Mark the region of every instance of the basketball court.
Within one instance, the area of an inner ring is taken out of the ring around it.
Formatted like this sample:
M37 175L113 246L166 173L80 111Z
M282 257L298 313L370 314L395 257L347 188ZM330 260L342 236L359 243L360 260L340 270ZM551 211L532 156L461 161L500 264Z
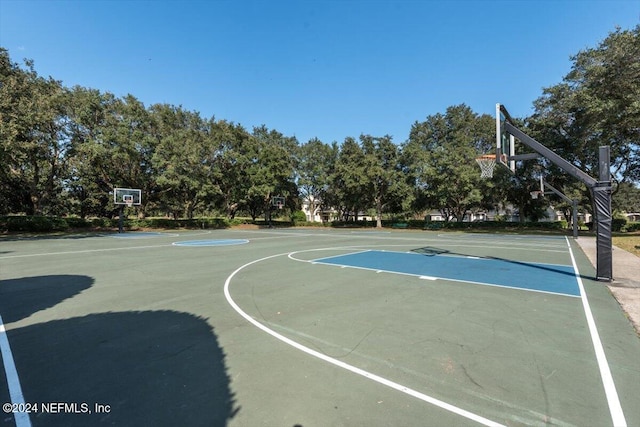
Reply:
M4 368L0 376L0 400L4 405L0 425L37 426L135 425L322 426L332 425L511 426L587 426L640 425L640 342L633 327L574 240L560 236L529 236L411 231L373 232L333 229L231 230L158 233L110 233L31 238L3 237L0 241L0 346Z

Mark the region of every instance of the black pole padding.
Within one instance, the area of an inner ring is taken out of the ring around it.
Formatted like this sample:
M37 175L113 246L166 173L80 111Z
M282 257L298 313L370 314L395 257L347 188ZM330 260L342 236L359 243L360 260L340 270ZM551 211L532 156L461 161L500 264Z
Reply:
M119 227L118 231L119 233L123 233L124 231L124 205L120 205L119 208Z

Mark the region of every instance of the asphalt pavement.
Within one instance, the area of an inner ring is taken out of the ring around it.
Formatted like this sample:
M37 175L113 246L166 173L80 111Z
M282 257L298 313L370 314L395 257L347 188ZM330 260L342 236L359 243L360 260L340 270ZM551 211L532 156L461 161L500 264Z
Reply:
M613 246L613 281L606 284L634 326L640 336L640 258L616 246ZM578 237L577 242L585 254L595 267L596 262L596 237Z

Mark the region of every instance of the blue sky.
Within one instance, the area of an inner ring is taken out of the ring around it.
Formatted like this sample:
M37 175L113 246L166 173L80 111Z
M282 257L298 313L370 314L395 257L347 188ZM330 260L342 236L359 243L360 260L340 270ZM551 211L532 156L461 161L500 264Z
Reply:
M147 106L157 103L180 105L203 116L236 122L248 129L263 124L303 143L316 136L326 143L365 133L375 136L390 135L397 144L406 140L412 124L436 113L444 113L449 106L465 103L478 113L494 114L495 103L503 103L514 117L531 115L533 101L541 95L543 88L558 84L571 68L571 56L586 48L594 48L617 26L627 30L640 23L640 0L536 0L471 0L455 1L433 0L251 1L213 0L153 1L101 0L68 1L0 0L0 45L8 50L12 60L33 59L37 73L60 80L67 86L79 85L124 96L130 92Z

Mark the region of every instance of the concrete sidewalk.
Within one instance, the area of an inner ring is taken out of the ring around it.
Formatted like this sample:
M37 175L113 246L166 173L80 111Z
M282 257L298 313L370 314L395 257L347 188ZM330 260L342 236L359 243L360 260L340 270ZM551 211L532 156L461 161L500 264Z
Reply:
M613 272L614 282L607 284L610 290L621 306L633 324L639 335L640 333L640 258L620 248L613 246ZM595 267L596 261L596 241L595 237L585 237L581 236L576 240L579 245L590 261Z

